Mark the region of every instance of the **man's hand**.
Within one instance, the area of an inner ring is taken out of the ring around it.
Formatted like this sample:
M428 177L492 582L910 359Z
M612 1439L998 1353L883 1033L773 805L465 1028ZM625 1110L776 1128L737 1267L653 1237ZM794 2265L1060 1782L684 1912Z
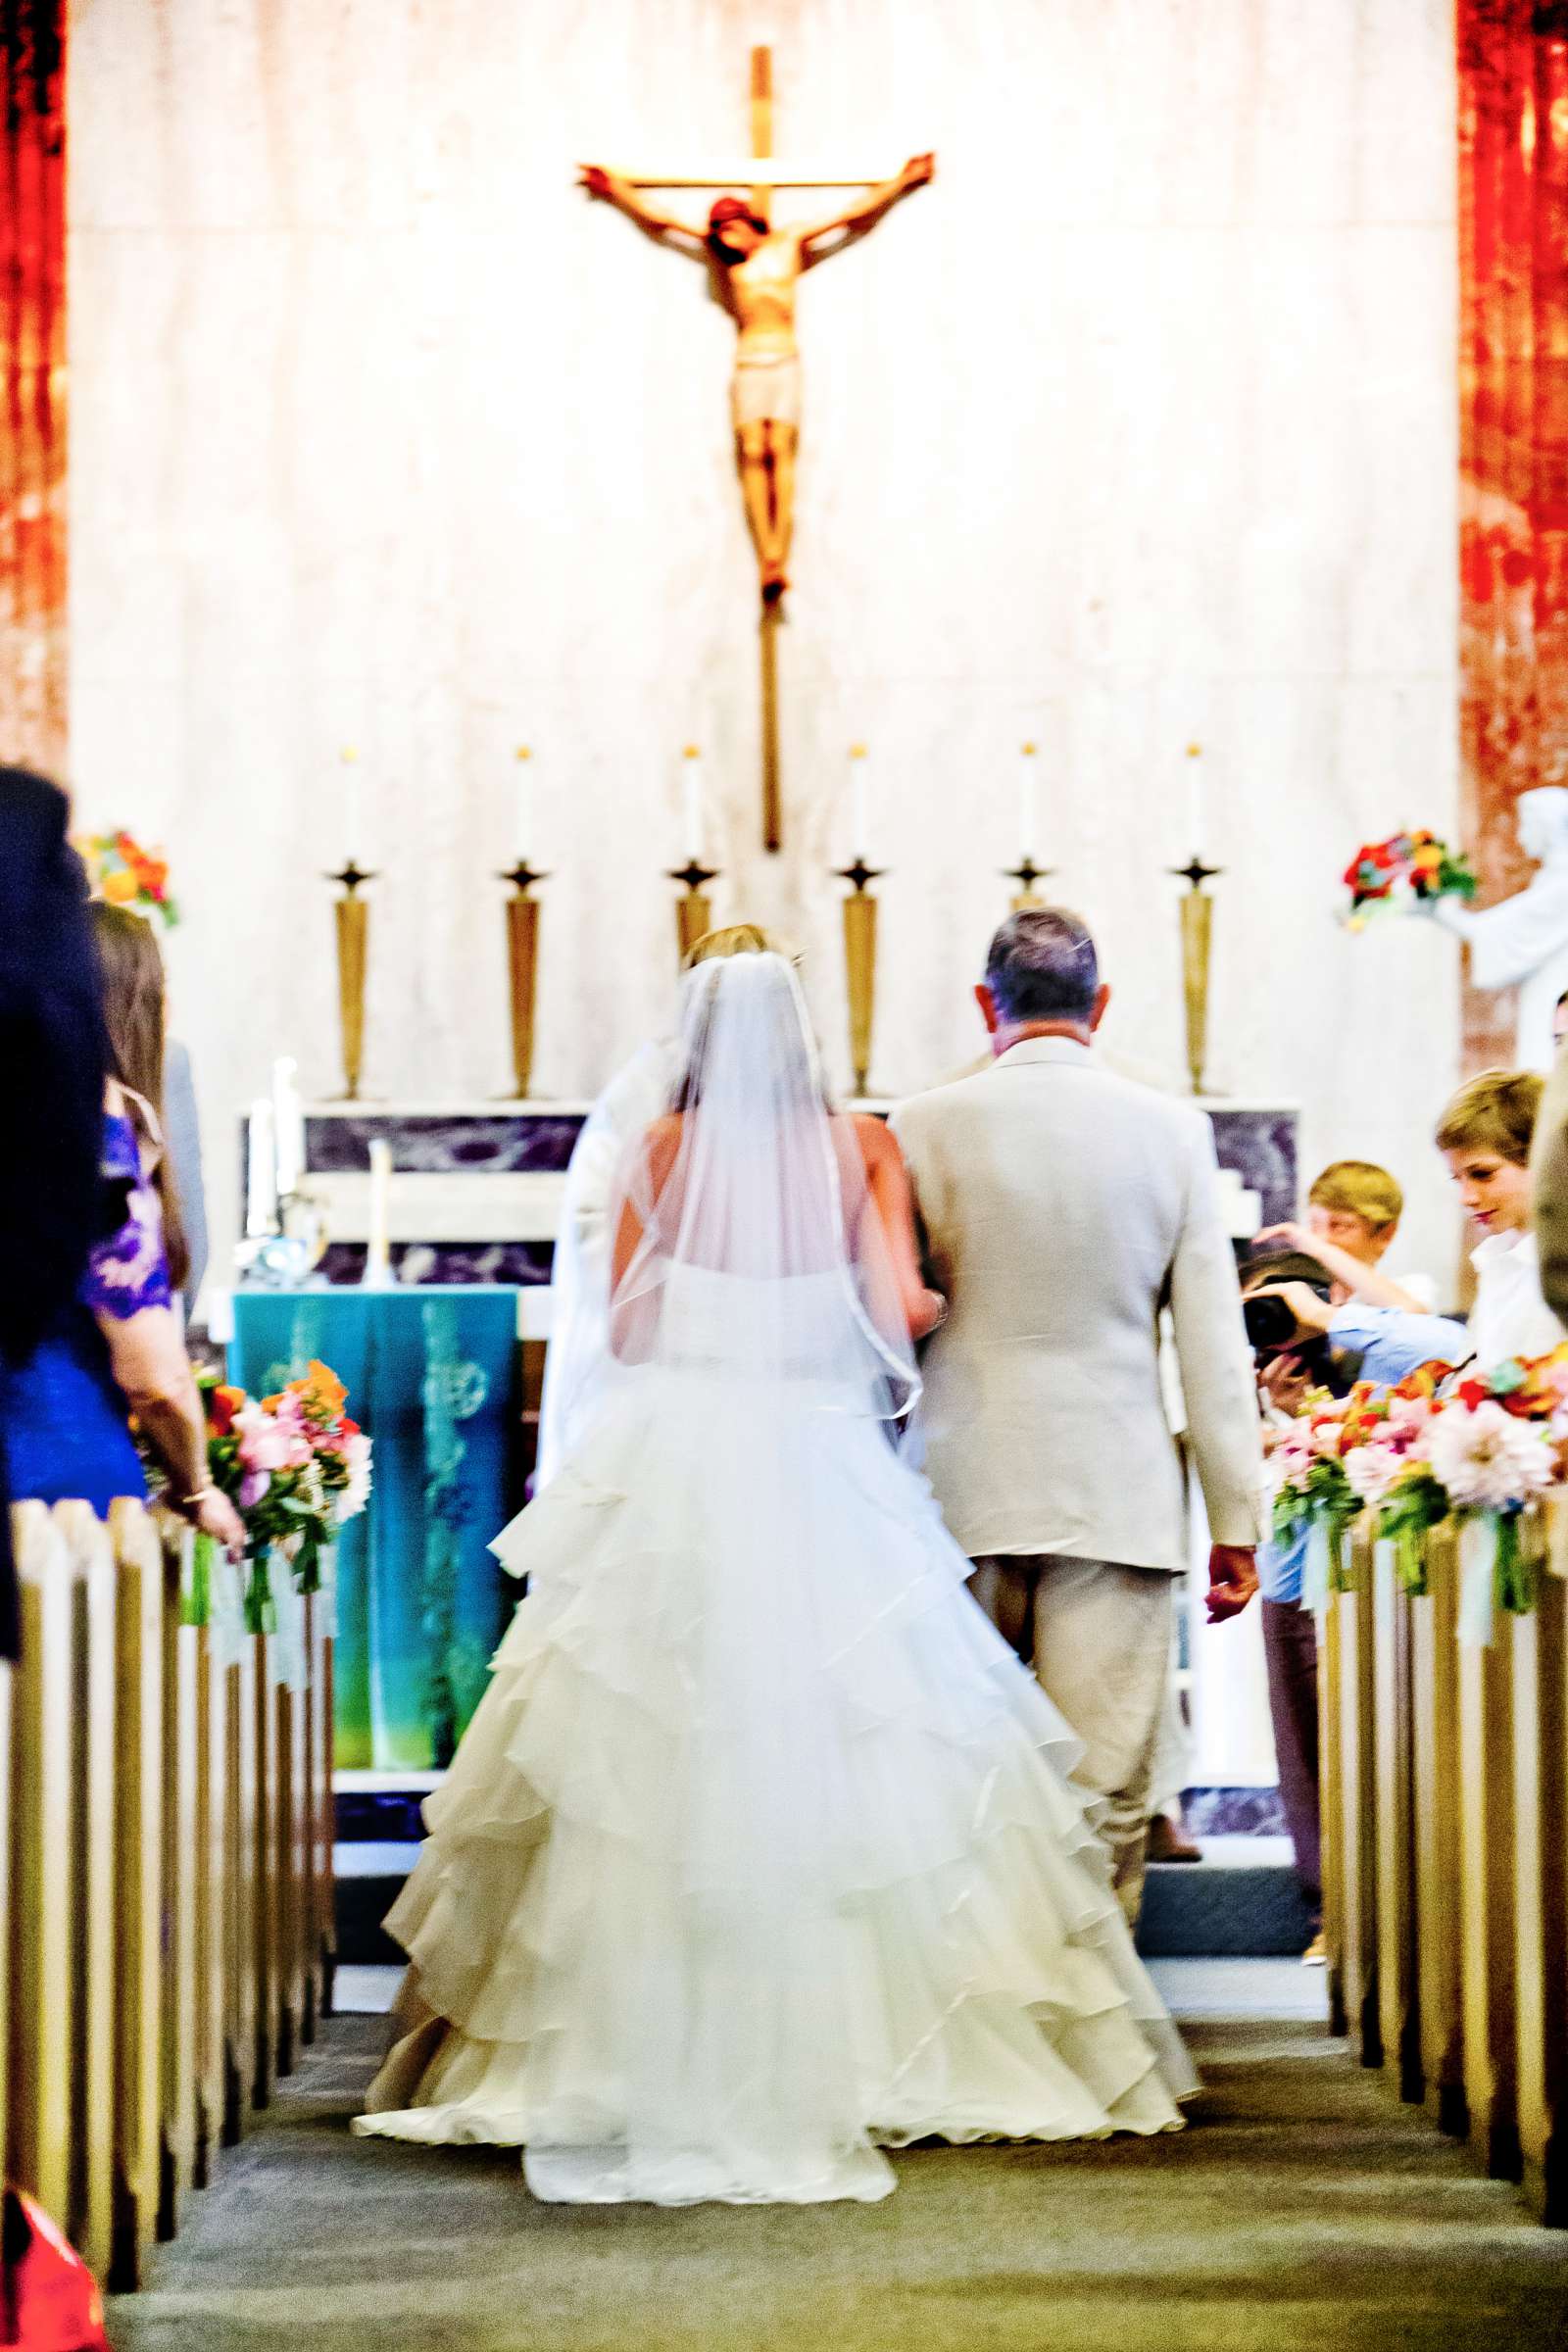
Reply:
M1294 1416L1298 1412L1312 1384L1311 1375L1297 1356L1287 1353L1272 1358L1260 1372L1260 1385L1272 1404L1284 1413Z
M1209 1588L1206 1597L1208 1622L1217 1624L1239 1615L1259 1591L1254 1548L1215 1544L1211 1546L1209 1564Z
M930 183L934 177L935 168L934 153L924 153L910 158L906 163L900 176L907 189Z
M1271 1245L1281 1250L1288 1250L1317 1257L1316 1238L1307 1228L1294 1221L1288 1221L1263 1229L1255 1238L1252 1247L1257 1250Z
M1334 1308L1303 1282L1287 1281L1282 1283L1264 1285L1247 1295L1250 1298L1281 1298L1292 1313L1299 1331L1326 1335L1332 1323Z

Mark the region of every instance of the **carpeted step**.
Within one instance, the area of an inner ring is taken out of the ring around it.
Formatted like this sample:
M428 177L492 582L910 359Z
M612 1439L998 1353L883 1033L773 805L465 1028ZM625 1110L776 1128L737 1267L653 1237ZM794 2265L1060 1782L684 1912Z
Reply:
M1312 1924L1293 1867L1290 1840L1271 1837L1221 1837L1200 1838L1204 1860L1196 1864L1158 1864L1149 1869L1138 1945L1147 1958L1298 1957L1311 1937Z
M1149 1872L1139 1944L1147 1957L1299 1957L1310 1936L1311 1925L1291 1865L1288 1840L1239 1837L1203 1839L1204 1860L1200 1864L1152 1866ZM345 1963L387 1963L402 1956L380 1925L414 1864L418 1844L405 1839L341 1840L337 1846L336 1914L339 1957Z

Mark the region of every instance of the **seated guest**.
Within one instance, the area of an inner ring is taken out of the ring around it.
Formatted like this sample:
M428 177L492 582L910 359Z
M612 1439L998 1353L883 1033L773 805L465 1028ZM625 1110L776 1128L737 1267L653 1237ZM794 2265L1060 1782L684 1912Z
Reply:
M131 1417L169 1474L169 1500L199 1527L236 1551L243 1547L243 1527L230 1502L208 1484L205 1418L172 1302L174 1281L184 1264L177 1210L161 1146L163 966L150 926L125 910L100 905L91 911L104 973L103 1018L108 1041L108 1077L103 1096L100 1178L110 1206L74 1296L58 1311L24 1361L9 1361L0 1372L0 1410L13 1498L84 1499L101 1513L119 1496L146 1496L146 1482L129 1427Z
M1270 1422L1280 1427L1311 1385L1346 1387L1359 1377L1390 1387L1426 1361L1462 1362L1472 1351L1465 1326L1430 1313L1350 1297L1348 1285L1330 1276L1324 1258L1344 1250L1343 1240L1289 1253L1264 1244L1243 1272L1244 1298L1275 1298L1291 1327L1257 1348L1267 1446ZM1258 1564L1269 1703L1284 1812L1313 1931L1303 1959L1310 1965L1323 1964L1319 1770L1318 1648L1315 1617L1301 1605L1307 1540L1302 1535L1289 1544L1271 1540L1259 1547ZM1376 1208L1403 1202L1392 1176L1358 1162L1357 1197ZM1397 1223L1398 1206L1391 1219L1367 1220L1366 1247L1380 1250L1381 1225Z
M1425 1275L1387 1276L1381 1266L1397 1235L1404 1204L1403 1191L1390 1172L1375 1163L1346 1159L1329 1164L1314 1181L1309 1193L1306 1222L1284 1224L1259 1235L1259 1244L1274 1244L1315 1257L1348 1298L1363 1298L1375 1305L1427 1313L1436 1305L1436 1286Z
M1536 1238L1531 1226L1531 1151L1544 1089L1544 1080L1534 1072L1492 1070L1473 1078L1451 1099L1435 1133L1480 1243L1472 1254L1478 1288L1470 1318L1471 1348L1481 1366L1549 1353L1568 1334L1543 1294Z

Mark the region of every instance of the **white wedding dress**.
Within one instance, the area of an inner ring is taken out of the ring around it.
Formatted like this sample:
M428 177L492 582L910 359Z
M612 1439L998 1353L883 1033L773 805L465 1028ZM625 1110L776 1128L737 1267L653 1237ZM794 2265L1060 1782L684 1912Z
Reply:
M643 1298L658 1305L584 1442L494 1548L529 1590L494 1661L493 1681L442 1787L426 1803L428 1843L386 1924L411 1956L405 2033L378 2078L357 2131L423 2141L520 2144L532 2191L558 2201L879 2199L895 2184L881 2148L926 2137L1050 2139L1173 2129L1197 2080L1133 1947L1069 1770L1078 1748L1068 1727L964 1590L968 1570L922 1481L898 1459L880 1413L889 1364L863 1264L849 1308L846 1265L758 1275L699 1262L665 1234ZM754 1156L722 1217L735 1258L736 1210L773 1181ZM715 1181L687 1165L685 1235ZM833 1122L834 1195L844 1183L843 1122ZM711 1061L703 1103L722 1090Z

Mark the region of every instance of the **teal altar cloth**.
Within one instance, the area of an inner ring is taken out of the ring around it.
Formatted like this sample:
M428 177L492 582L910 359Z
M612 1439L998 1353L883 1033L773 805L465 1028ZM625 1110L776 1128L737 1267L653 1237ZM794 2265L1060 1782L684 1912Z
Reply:
M517 1292L510 1286L469 1286L235 1293L229 1378L257 1396L273 1393L315 1358L326 1363L348 1389L347 1410L372 1440L372 1492L368 1509L343 1529L338 1545L335 1672L335 1762L340 1769L425 1770L446 1765L486 1686L488 1664L515 1596L486 1545L522 1501L517 1489Z

